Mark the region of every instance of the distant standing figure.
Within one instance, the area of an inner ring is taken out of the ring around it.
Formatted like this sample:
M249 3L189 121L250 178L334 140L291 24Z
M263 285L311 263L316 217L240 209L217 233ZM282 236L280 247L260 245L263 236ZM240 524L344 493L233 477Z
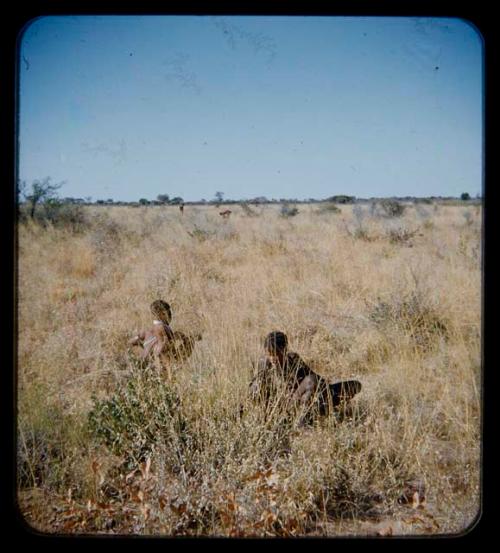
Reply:
M179 205L179 208L182 215L184 212L184 205L183 203Z
M354 397L361 389L361 383L355 380L346 381L329 384L324 378L313 371L302 359L298 354L288 350L288 339L285 333L278 331L272 331L266 338L264 343L265 355L258 361L257 374L250 384L250 392L253 399L267 403L272 399L273 394L276 390L276 380L284 382L291 403L306 409L306 418L309 423L313 414L326 415L333 409L337 408Z
M224 211L219 213L219 215L223 217L225 219L229 218L232 212L231 210L226 210Z
M154 317L153 326L149 329L139 333L128 342L132 346L138 345L142 347L140 357L143 361L152 356L156 367L160 370L164 367L167 371L169 378L171 378L171 361L187 359L192 353L196 341L201 339L201 335L189 336L181 332L171 330L170 324L172 317L171 308L169 304L162 300L156 300L149 306Z

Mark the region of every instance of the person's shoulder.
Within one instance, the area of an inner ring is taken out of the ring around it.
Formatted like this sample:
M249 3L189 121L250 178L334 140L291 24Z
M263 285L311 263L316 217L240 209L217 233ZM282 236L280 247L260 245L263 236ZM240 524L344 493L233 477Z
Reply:
M287 360L288 364L296 370L300 369L303 370L310 372L311 370L309 366L307 364L301 357L298 353L294 352L288 352L287 355Z
M286 358L288 363L296 365L297 364L304 364L304 362L298 353L289 351L286 356Z

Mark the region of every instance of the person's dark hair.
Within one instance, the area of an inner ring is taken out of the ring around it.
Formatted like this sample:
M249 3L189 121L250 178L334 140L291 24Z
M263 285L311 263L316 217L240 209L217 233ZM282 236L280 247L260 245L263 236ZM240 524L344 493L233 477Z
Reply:
M265 349L270 352L276 352L278 351L285 352L288 346L288 340L286 334L280 331L274 331L269 333L265 339L264 344Z
M151 311L154 316L158 319L167 324L169 324L171 320L172 316L171 309L170 305L166 302L162 300L155 300L150 306Z

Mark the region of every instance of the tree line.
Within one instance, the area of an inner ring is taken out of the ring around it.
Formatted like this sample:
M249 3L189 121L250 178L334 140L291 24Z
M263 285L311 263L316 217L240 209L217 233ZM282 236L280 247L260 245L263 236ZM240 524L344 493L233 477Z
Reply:
M50 176L44 179L33 181L29 187L25 181L19 181L17 193L18 203L26 205L30 217L34 218L38 208L42 205L46 208L56 208L60 205L119 205L144 206L151 205L155 206L176 205L197 205L212 204L218 206L224 204L242 204L253 205L279 203L292 204L322 203L347 204L376 201L381 198L358 198L348 195L335 195L322 199L311 198L300 200L296 198L268 198L263 195L248 199L225 199L223 191L217 191L211 200L202 199L198 201L186 201L180 196L171 197L166 193L158 194L153 201L146 198L140 198L136 201L116 201L111 198L92 201L92 197L77 198L71 197L59 197L58 192L66 182L52 183ZM425 197L403 196L405 197L392 197L393 200L421 203L430 203L441 200L458 200L454 197L433 196ZM465 192L460 195L460 200L465 201L473 200L469 193ZM482 199L477 194L476 200Z

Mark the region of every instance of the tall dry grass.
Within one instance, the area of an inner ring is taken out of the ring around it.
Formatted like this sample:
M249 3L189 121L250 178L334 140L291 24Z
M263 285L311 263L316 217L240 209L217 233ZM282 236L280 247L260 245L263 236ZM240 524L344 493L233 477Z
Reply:
M466 530L478 515L480 500L481 341L481 213L478 208L443 206L408 206L400 218L388 218L365 206L342 206L340 213L302 204L296 216L283 216L276 205L249 210L234 208L230 219L224 222L213 207L186 207L184 215L169 207L132 207L87 208L85 231L22 222L19 228L18 442L19 506L28 523L45 532L258 536L454 533ZM311 429L298 429L277 410L271 416L247 402L247 388L265 335L275 329L286 331L293 349L327 379L358 378L364 386L348 415L321 420ZM173 329L202 333L191 358L175 368L172 382L137 364L127 346L128 337L151 323L148 305L159 296L173 305ZM412 479L426 488L406 502L401 496Z

